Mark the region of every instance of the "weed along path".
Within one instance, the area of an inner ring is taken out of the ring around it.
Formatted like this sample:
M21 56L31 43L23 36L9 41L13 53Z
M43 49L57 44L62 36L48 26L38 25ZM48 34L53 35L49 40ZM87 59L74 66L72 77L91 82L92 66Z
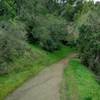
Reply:
M12 93L12 94L5 98L5 100L60 100L60 84L62 80L64 67L67 62L68 62L70 58L74 57L74 54L72 54L67 57L63 59L57 63L54 64L49 67L46 68L42 71L35 77L32 78L26 82L20 87Z

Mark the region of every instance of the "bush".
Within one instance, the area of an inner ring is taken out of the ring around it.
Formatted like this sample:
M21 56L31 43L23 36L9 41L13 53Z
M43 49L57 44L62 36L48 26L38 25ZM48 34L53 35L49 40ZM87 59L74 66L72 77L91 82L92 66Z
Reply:
M0 19L7 19L14 18L16 15L16 7L15 0L0 0Z
M20 23L20 25L16 23L14 23L2 21L0 24L0 74L6 73L13 68L8 68L10 63L12 62L18 57L24 53L25 47L25 41L24 43L25 37L25 33L23 28L21 27L23 27Z
M90 10L79 18L78 26L79 30L79 48L81 61L86 65L98 75L99 75L100 78L100 16L99 18L100 14L99 7L96 8L96 6L94 10Z
M59 48L62 43L62 42L66 36L67 34L66 25L65 20L64 20L59 17L57 18L58 17L51 15L53 16L49 15L46 15L48 16L41 16L36 18L37 23L30 33L28 34L29 38L31 35L33 38L33 40L32 41L37 43L43 48L49 51L53 51L54 50L59 49Z

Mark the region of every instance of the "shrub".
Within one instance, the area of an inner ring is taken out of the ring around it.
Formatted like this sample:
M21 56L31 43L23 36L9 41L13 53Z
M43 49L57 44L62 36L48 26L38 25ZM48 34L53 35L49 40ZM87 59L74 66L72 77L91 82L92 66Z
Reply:
M14 18L16 15L16 7L15 0L0 0L0 19L7 19Z
M28 34L30 35L31 33L33 38L33 42L34 42L38 43L41 47L49 51L52 51L58 49L62 43L62 42L67 34L66 25L65 20L64 20L59 17L58 18L55 16L48 15L46 16L41 16L36 18L37 23L33 29L31 30L33 31Z
M79 49L81 61L86 65L98 75L99 75L100 78L100 19L99 15L100 17L99 7L95 7L95 9L90 10L86 13L82 15L79 19L78 23L79 33L80 33L79 36Z
M12 23L3 21L0 23L0 74L6 73L11 69L13 68L8 68L10 63L12 62L18 57L24 53L25 47L25 41L24 43L25 37L25 33L23 28L20 27L22 27L20 23L20 25L16 23Z

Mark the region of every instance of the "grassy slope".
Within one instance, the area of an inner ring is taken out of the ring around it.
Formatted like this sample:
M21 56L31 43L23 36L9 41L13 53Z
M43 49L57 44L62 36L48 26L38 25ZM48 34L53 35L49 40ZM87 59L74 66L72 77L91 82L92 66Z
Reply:
M12 91L17 87L23 83L23 82L29 78L29 77L34 76L40 71L48 65L53 63L68 55L70 53L74 51L74 49L68 47L64 47L60 50L59 50L54 53L49 53L35 46L31 46L32 52L34 53L27 52L24 54L26 55L21 58L16 60L11 66L16 67L14 68L18 68L17 69L8 75L6 75L0 76L0 100L2 100L6 95Z
M96 81L93 74L85 67L81 64L80 63L78 60L74 59L72 59L69 63L69 64L65 69L64 73L65 83L65 87L66 91L65 89L66 95L65 93L66 97L67 98L69 98L66 100L100 100L100 87Z

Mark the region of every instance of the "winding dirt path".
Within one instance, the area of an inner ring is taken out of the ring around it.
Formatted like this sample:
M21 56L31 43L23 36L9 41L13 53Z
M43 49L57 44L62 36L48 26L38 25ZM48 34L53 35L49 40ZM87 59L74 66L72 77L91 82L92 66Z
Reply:
M75 56L73 55L75 54L72 54L70 55L57 63L54 64L49 67L46 68L42 71L35 77L32 78L26 82L20 87L16 90L4 100L60 100L60 84L62 80L63 72L63 71L65 64L67 64L69 59Z

